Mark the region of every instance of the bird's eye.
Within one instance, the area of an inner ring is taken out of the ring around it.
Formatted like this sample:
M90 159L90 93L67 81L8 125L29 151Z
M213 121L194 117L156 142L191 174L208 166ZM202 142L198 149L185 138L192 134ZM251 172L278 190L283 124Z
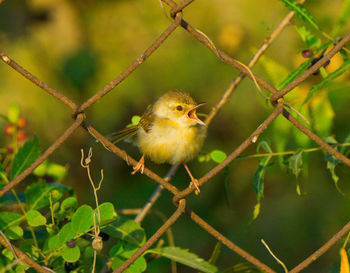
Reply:
M182 111L183 109L184 108L180 105L179 104L176 108L177 111Z

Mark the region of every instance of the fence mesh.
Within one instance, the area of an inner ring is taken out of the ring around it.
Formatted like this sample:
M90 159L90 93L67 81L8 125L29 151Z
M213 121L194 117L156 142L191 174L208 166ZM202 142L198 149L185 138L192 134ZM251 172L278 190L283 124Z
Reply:
M92 124L86 122L84 111L103 98L103 96L110 92L139 67L169 38L176 29L182 28L216 55L221 60L240 72L240 75L233 80L224 92L221 98L211 110L205 121L208 126L213 118L229 99L231 95L244 78L247 77L272 94L268 99L274 109L270 115L234 150L230 153L224 161L214 167L198 180L201 187L208 182L243 152L247 147L256 142L257 138L272 124L277 117L281 115L323 149L346 165L350 167L350 159L339 152L306 127L290 114L290 110L284 106L284 96L290 92L314 73L336 54L350 39L350 33L344 37L326 54L315 64L281 90L278 89L257 75L252 73L248 68L252 68L273 42L290 23L295 13L291 11L271 33L264 41L247 65L240 63L215 46L208 36L194 27L183 18L183 10L193 2L193 0L185 0L178 4L171 0L162 0L163 5L168 5L171 9L169 15L171 22L161 35L145 50L143 54L134 60L129 67L104 87L80 105L76 103L39 79L3 52L0 51L1 60L12 68L33 83L64 104L71 108L73 121L69 128L29 167L0 190L0 197L22 182L37 167L61 146L79 126L85 128L88 133L116 155L130 165L135 166L137 161L112 143L94 128ZM163 188L172 193L175 211L159 229L127 260L113 272L122 272L126 269L161 237L177 220L181 215L185 214L194 222L216 239L262 271L271 273L275 271L255 257L238 246L201 218L186 204L186 197L195 190L190 186L181 191L169 182L169 177L163 178L146 167L143 174L157 183ZM322 246L296 266L289 272L293 273L300 272L321 256L344 235L350 231L350 221ZM10 244L11 243L0 236L0 243L7 248L15 252L19 258L39 272L51 272ZM306 1L300 0L301 5Z

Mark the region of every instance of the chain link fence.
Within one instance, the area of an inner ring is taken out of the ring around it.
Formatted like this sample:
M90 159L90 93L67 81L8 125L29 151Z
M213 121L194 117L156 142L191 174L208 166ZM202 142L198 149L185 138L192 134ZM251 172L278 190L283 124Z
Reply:
M73 123L66 130L33 164L0 190L0 197L18 185L71 136L77 128L82 127L94 138L129 165L135 166L138 162L121 149L114 145L91 125L86 122L84 111L109 93L148 59L172 34L176 29L181 28L187 32L216 55L222 61L230 65L235 69L240 71L240 75L234 79L223 93L222 97L212 109L205 121L208 126L216 114L225 104L229 99L231 95L244 78L248 77L271 94L268 100L274 108L272 112L239 146L230 153L224 161L214 167L198 180L200 187L207 183L243 152L249 146L256 142L258 138L274 121L278 116L282 116L323 149L346 165L350 167L350 159L345 156L324 141L290 114L290 110L284 106L284 96L290 92L314 73L336 54L350 39L350 34L348 34L335 44L333 48L316 63L280 91L272 85L257 75L253 74L250 69L257 63L259 59L290 22L294 16L294 12L290 12L271 33L265 40L247 65L240 63L215 46L208 36L188 23L183 16L183 10L193 2L193 0L185 0L178 4L172 0L162 0L162 4L168 5L171 9L169 14L172 21L162 34L145 50L143 54L134 60L129 67L104 87L80 105L70 99L45 83L24 68L0 50L1 60L33 83L70 108L72 112ZM192 211L186 202L186 197L193 193L194 189L190 186L181 191L169 182L172 172L165 178L161 177L146 167L143 174L160 185L160 190L165 189L173 195L172 201L175 211L159 229L127 260L113 273L125 271L128 267L160 238L178 219L181 215L185 214L194 222L216 239L262 271L271 273L276 272L258 259L237 245ZM288 272L295 273L300 272L316 260L345 235L350 231L350 221L322 246ZM11 243L0 236L0 243L5 247L14 251L21 260L39 272L50 272L16 248ZM155 202L157 198L152 198L150 202ZM303 5L304 0L298 1Z

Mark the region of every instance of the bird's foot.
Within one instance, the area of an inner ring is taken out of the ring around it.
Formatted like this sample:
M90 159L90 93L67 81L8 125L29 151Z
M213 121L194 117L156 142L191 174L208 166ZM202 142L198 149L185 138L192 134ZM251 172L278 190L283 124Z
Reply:
M144 154L139 161L133 168L133 172L131 174L133 175L137 173L139 170L141 174L143 174L145 165L144 164Z
M192 184L195 189L195 194L198 195L199 195L200 191L199 186L200 186L198 180L199 179L194 178L190 171L188 167L185 163L183 163L185 168L189 175L191 179L190 187L191 185L192 187Z
M193 178L190 185L194 187L195 189L195 194L198 195L199 195L200 191L199 186L200 186L198 180L198 179Z

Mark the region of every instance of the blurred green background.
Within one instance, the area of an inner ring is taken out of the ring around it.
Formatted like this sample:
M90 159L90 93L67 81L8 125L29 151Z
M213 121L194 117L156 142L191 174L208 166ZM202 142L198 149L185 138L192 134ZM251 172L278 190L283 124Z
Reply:
M126 69L170 24L157 1L65 0L6 0L0 6L0 49L33 74L78 104L83 102ZM325 152L318 151L306 155L302 174L297 178L275 157L265 176L265 193L259 217L250 224L256 199L253 187L253 178L259 163L257 159L236 160L231 165L228 178L222 172L204 186L200 195L187 197L189 206L204 219L237 244L273 268L282 272L280 267L259 241L263 238L289 269L300 262L323 244L349 220L350 171L348 167L337 165L336 172L340 178L339 185L345 195L338 192L326 167ZM146 107L167 90L180 89L190 93L197 101L206 101L207 105L201 110L206 114L215 105L238 72L220 60L185 31L179 27L148 60L111 92L86 111L87 121L105 135L125 127L132 115L142 114ZM184 18L208 36L214 44L234 58L246 64L260 45L289 11L280 1L272 0L257 1L251 0L201 0L193 3L184 10ZM103 168L105 176L100 194L100 202L111 201L117 209L140 208L158 185L143 175L130 176L131 168L92 139L84 130L79 128L49 159L69 167L69 173L64 182L74 188L81 203L94 204L93 194L84 169L80 167L80 149L93 147L94 178L98 179L99 169ZM28 123L29 135L38 134L44 151L72 122L70 109L2 63L0 67L0 113L6 113L11 102L18 102ZM210 125L203 155L217 148L230 154L273 110L259 94L251 80L244 80ZM312 129L322 137L333 135L341 143L350 132L348 119L349 89L349 73L346 73L327 89L319 93L307 107L316 110L310 116ZM253 71L271 83L276 85L303 61L300 53L307 47L294 28L305 24L296 17L276 40ZM189 249L207 260L217 241L186 217L182 216L172 228L176 245ZM281 116L260 138L269 140L274 152L279 139L285 142L285 150L295 151L300 148L317 147L292 129ZM306 5L323 31L330 33L337 20L343 1L309 0ZM339 243L303 272L329 272L338 260ZM288 102L292 107L301 103L312 85L320 81L321 76L309 79L290 95ZM234 253L224 247L217 265L222 269L243 261ZM164 193L154 208L169 216L174 210L170 193ZM191 172L199 178L215 166L214 162L199 163L197 159L190 163ZM158 216L151 214L141 223L150 237L163 222ZM169 272L169 261L162 259L149 263L147 272ZM180 168L172 183L180 188L186 187L189 181L184 169ZM169 167L146 161L146 165L163 177ZM126 142L119 145L137 159L140 155L136 148ZM337 54L326 70L333 71L343 62ZM350 25L346 24L339 32L339 36L346 34ZM243 154L254 154L257 145L253 145ZM195 272L190 269L180 266L179 272ZM301 195L296 192L296 183L300 183ZM6 142L5 136L1 134L1 144ZM224 181L226 177L228 186L225 192ZM6 126L2 120L0 126Z

